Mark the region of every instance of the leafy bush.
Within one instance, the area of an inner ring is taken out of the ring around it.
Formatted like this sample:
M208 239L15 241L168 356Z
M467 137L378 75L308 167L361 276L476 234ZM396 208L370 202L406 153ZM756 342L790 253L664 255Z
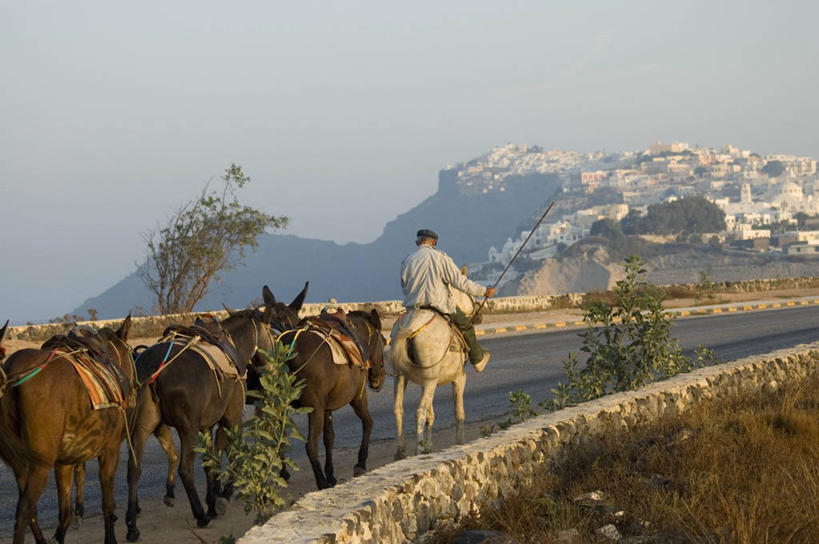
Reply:
M293 408L292 403L299 398L304 382L289 372L286 362L291 356L291 349L276 341L274 352L259 350L266 363L260 370L261 391L248 391L248 396L255 398L256 414L239 426L226 430L229 438L229 443L224 453L226 464L221 464L222 456L213 453L210 433L199 433L199 446L195 450L202 455L204 467L216 475L221 485L234 485L239 498L244 502L246 512L256 512L256 523L262 523L277 510L286 505L277 490L286 487L288 483L279 475L284 467L299 470L292 460L280 454L290 443L291 439L305 440L293 421L293 414L310 412L311 408Z
M687 196L675 201L658 203L648 206L646 217L636 212L630 213L621 222L624 234L681 234L683 242L691 233L707 233L725 230L725 214L717 205L702 196Z
M593 302L586 308L584 318L588 328L580 335L583 339L581 350L589 355L585 365L581 366L575 353L570 353L563 366L569 382L560 384L552 390L555 398L540 403L545 408L551 410L597 398L610 392L636 389L650 382L688 371L713 359L712 354L701 345L697 349L694 361L685 356L677 340L670 337L670 329L675 317L663 309L664 294L655 286L641 279L643 262L638 255L631 255L625 262L625 278L617 282L614 292L616 301L612 306L604 302Z

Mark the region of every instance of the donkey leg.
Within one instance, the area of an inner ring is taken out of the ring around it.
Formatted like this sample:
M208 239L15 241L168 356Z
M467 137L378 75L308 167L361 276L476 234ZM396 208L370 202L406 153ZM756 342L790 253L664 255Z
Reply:
M368 408L368 400L366 390L363 390L362 394L351 403L353 410L360 419L362 423L362 438L358 454L358 461L354 468L354 476L360 476L366 472L366 463L368 456L368 449L373 423L373 419Z
M137 517L139 510L137 488L139 479L141 475L141 465L144 449L148 438L160 423L160 416L158 407L152 399L149 385L141 390L138 397L133 427L131 431L131 437L133 449L129 451L127 478L128 482L128 502L126 514L127 538L129 542L137 541L141 535L137 527Z
M36 506L34 512L30 519L29 526L36 543L40 544L48 542L38 524L37 511ZM21 495L23 490L25 489L28 474L27 473L28 469L26 467L25 471L21 472L16 469L14 471L19 491L18 495Z
M37 507L37 502L45 487L48 480L49 467L33 462L25 475L18 479L18 486L21 481L23 485L20 490L15 517L14 535L13 544L25 544L25 534L29 524L36 523ZM48 542L39 533L42 540L38 540L36 544L44 544Z
M397 430L398 446L394 457L396 461L406 457L406 445L403 433L403 412L404 410L403 403L405 391L407 384L407 379L406 375L400 374L395 377L394 384L394 414Z
M318 458L318 441L323 429L325 412L323 407L319 408L314 407L313 411L308 414L308 435L306 445L306 452L314 473L317 486L321 490L331 486L325 477Z
M334 470L332 453L335 437L331 411L326 411L325 413L323 435L323 440L325 451L325 466L324 470L326 480L331 487L336 485L337 481L334 475Z
M168 472L166 480L166 492L163 501L166 506L173 507L175 504L175 477L179 459L179 455L173 442L173 438L171 428L164 424L160 424L153 433L158 440L168 459Z
M212 519L218 516L215 506L218 489L218 484L215 473L214 473L203 465L203 470L206 481L206 488L205 505L207 508L207 515ZM211 451L218 456L219 448L217 444L218 439L214 439L214 434L218 437L218 432L215 434L213 429L209 429L208 433L211 437Z
M464 428L465 414L463 400L463 396L465 388L466 376L464 372L462 372L453 382L453 389L454 411L456 427L456 444L464 444Z
M44 543L48 542L39 526L37 516L36 510L30 522L29 527L35 540L36 544Z
M222 418L220 419L214 442L215 450L220 459L224 450L229 446L230 440L226 430L232 428L241 426L245 403L244 389L237 385L234 390L233 396L230 404ZM218 480L214 474L215 490L217 495L215 501L215 511L220 516L224 515L227 511L229 501L233 495L234 489L234 482L233 478L227 480L224 486L220 487Z
M426 440L426 430L427 426L431 426L426 420L432 412L432 405L434 393L437 384L432 381L423 384L421 399L419 406L416 411L416 454L430 452L432 447L431 442Z
M197 526L201 528L209 526L211 522L211 517L206 514L201 502L195 485L194 476L194 466L195 454L193 447L196 440L196 434L194 429L184 428L177 428L180 440L181 450L179 469L179 475L184 487L190 503L193 516L197 521Z
M117 544L114 526L117 517L115 513L116 506L115 502L114 489L115 474L119 460L119 440L112 440L109 448L98 458L99 466L99 475L102 499L102 509L104 521L105 533L104 544ZM123 434L121 429L113 435L119 437Z
M71 521L72 510L71 509L71 493L72 475L74 471L74 465L63 465L57 464L54 469L58 498L58 524L55 532L54 539L62 544Z
M76 491L75 506L74 510L73 525L74 528L78 528L82 523L84 516L84 486L86 478L86 471L84 463L79 463L73 467L73 474Z

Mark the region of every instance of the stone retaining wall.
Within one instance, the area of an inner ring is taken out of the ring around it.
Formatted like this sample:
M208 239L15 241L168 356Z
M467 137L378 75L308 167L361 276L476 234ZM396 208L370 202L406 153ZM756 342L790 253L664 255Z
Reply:
M549 466L549 459L577 440L611 426L627 427L668 414L676 414L701 399L718 399L761 388L775 388L786 382L800 380L819 367L819 347L816 343L706 368L650 385L637 391L617 394L529 420L506 430L461 446L452 447L438 453L410 458L387 465L332 489L309 493L288 510L273 517L264 525L253 528L239 540L239 544L286 544L397 543L422 542L430 531L458 519L483 504L497 502L514 494L517 488L543 476Z
M562 295L497 297L487 300L484 311L488 313L502 314L541 311L559 308L577 308L581 303L586 293L571 293ZM209 315L221 319L227 316L227 311L220 311L154 316L136 317L132 319L131 337L158 337L169 324L192 324L196 316ZM714 283L716 292L762 292L774 289L811 287L819 285L819 277L805 277L803 278L791 278ZM29 341L44 341L53 335L66 332L72 323L50 323L33 325L9 327L6 338ZM401 301L335 303L331 306L342 308L346 311L376 309L382 317L394 316L402 311ZM317 314L331 303L309 303L304 305L301 312L302 316ZM81 322L99 328L107 325L117 327L121 324L122 319ZM677 287L693 289L696 284L682 284Z

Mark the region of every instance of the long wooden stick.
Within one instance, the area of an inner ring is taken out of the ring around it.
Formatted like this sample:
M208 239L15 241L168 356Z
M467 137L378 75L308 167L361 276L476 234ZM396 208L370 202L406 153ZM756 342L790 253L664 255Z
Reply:
M518 256L522 250L554 205L554 200L549 205L546 210L512 258L507 265L492 287L492 289L495 289L514 261ZM474 320L481 310L489 297L485 297L478 307L473 313L471 317Z

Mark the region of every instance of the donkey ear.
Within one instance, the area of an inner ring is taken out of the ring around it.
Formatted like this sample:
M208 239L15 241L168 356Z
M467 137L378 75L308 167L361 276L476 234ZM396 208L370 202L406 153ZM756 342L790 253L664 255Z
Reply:
M227 312L229 316L232 316L236 314L238 312L235 310L233 310L230 308L224 303L222 303L223 307Z
M369 319L371 323L375 326L376 330L380 332L382 327L380 317L377 311L373 308L369 315Z
M131 314L129 313L125 319L122 324L116 332L117 336L124 341L127 341L128 336L130 331L132 321L131 320Z
M9 320L7 320L2 328L1 330L0 328L0 340L1 342L7 330L9 322Z
M266 306L274 306L277 302L272 292L267 285L264 285L262 290L263 296L264 301Z
M467 265L463 265L460 269L461 274L465 276L466 276L468 272L468 268Z
M308 289L309 285L309 281L306 281L303 289L294 299L290 304L289 307L295 311L299 312L304 302Z

